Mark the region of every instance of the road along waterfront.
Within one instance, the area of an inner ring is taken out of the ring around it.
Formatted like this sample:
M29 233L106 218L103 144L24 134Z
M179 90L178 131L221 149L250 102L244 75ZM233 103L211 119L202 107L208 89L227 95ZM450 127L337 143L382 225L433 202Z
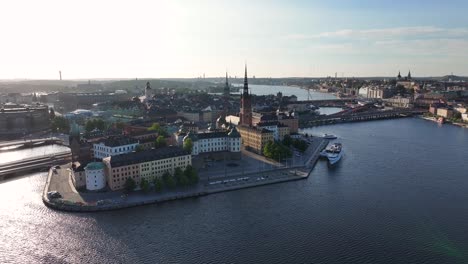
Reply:
M44 204L54 209L66 211L82 212L101 211L120 209L137 206L202 196L217 193L284 182L304 179L308 178L314 166L318 159L320 151L326 147L328 140L315 137L304 154L306 159L299 163L294 163L289 167L278 163L269 170L250 170L237 174L226 176L218 173L209 178L201 177L202 179L200 183L193 187L180 188L159 193L152 192L144 193L140 191L127 194L120 192L104 192L82 193L75 190L69 175L70 164L63 164L57 169L50 169L42 196ZM58 199L49 198L48 193L52 191L58 191L63 197Z

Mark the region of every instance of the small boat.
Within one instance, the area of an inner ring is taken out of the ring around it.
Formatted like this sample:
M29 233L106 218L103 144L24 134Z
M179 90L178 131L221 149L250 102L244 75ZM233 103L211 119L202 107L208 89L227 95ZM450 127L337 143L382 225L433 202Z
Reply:
M321 157L325 157L327 158L330 165L334 165L335 164L340 160L341 160L343 154L342 145L341 143L335 143L323 150L320 154Z
M324 133L323 138L328 139L337 139L337 136L330 134L325 134Z

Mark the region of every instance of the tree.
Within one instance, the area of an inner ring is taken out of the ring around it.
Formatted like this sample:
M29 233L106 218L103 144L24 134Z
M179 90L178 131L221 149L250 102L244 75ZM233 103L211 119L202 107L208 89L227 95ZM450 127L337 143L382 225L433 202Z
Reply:
M55 117L55 112L53 108L50 108L49 115L50 119L54 119Z
M268 158L275 159L273 160L278 160L291 157L292 154L288 147L278 142L274 142L270 141L265 145L263 152L263 155Z
M90 119L86 121L85 126L85 131L89 133L90 132L95 129L104 130L105 130L106 126L105 122L101 119Z
M155 177L153 182L154 186L156 192L160 192L162 190L163 184L163 183L159 177Z
M282 142L284 145L289 147L293 142L293 140L290 135L285 135L283 139L283 142Z
M155 147L158 148L165 147L166 145L166 140L164 136L160 135L161 136L158 136L155 143Z
M52 120L51 124L51 128L54 132L67 133L69 132L70 128L70 127L69 123L67 119L61 116L55 116Z
M270 139L270 141L268 141L264 147L263 151L263 155L266 157L271 157L272 155L272 151L273 143Z
M197 184L199 180L199 178L197 172L193 166L189 165L188 164L184 171L184 174L188 181L188 184L193 185Z
M116 124L115 122L115 127L118 129L123 130L125 127L125 123L121 122L117 122Z
M292 144L294 148L298 149L299 151L304 152L307 148L307 143L305 141L298 139L294 139L296 140L293 140Z
M193 143L191 139L189 138L188 138L184 140L183 145L183 149L191 153L192 153L193 145Z
M144 150L142 145L137 145L135 149L135 152L140 152Z
M179 167L174 170L174 177L176 181L177 185L182 185L181 182L182 182L182 178L184 175L184 171L180 168Z
M171 189L175 187L176 185L176 183L173 176L167 171L162 175L164 185Z
M143 178L140 183L140 187L145 193L149 191L150 186L148 181L144 178Z
M161 127L159 123L153 123L152 126L147 129L149 131L153 131L157 132L159 136L167 137L168 135L168 133L166 129L162 127Z
M124 187L127 192L133 191L136 187L136 182L132 179L134 178L128 177L125 182Z

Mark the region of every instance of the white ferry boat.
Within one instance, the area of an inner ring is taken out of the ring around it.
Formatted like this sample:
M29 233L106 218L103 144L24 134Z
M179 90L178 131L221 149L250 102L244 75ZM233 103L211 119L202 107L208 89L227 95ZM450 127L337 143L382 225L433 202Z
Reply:
M343 153L342 144L340 143L334 143L328 147L323 151L319 154L323 157L326 157L328 160L330 165L333 165L337 163L342 157Z
M325 134L324 133L323 138L328 139L337 139L337 136L330 134Z

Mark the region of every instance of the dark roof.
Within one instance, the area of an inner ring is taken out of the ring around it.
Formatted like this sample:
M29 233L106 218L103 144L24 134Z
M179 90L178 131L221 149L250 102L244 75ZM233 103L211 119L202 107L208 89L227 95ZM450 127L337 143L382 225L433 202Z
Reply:
M262 128L255 126L256 127L242 125L238 125L240 126L237 126L238 130L240 129L243 130L256 131L263 134L268 133L272 133L274 132L264 128Z
M122 136L118 136L114 137L110 137L100 141L97 143L103 143L105 146L114 147L132 144L138 143L138 140L130 137Z
M234 126L228 134L229 137L233 138L237 138L241 137L240 133L239 133L235 127Z
M282 127L286 126L282 124L277 121L264 121L257 123L258 128L259 127L268 126L275 126Z
M217 138L223 137L227 137L227 133L222 131L217 131L219 132L211 132L201 133L197 134L199 140L200 139Z
M189 152L179 147L173 146L148 150L139 152L135 152L113 156L110 157L110 163L112 167L119 167L124 166L146 162L158 160L180 156L189 155L191 154Z

